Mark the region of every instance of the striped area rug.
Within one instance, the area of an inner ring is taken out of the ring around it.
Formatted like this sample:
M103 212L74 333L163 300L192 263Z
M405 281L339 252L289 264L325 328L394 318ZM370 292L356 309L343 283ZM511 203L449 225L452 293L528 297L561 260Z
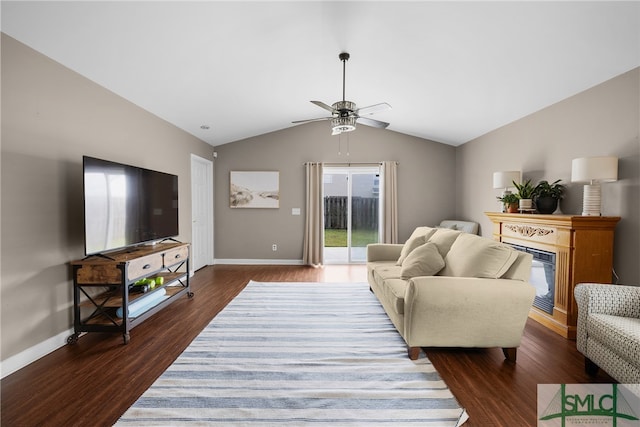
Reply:
M272 426L326 425L331 426L406 426L457 426L468 417L426 357L413 361L408 358L405 344L366 283L262 283L252 281L199 335L178 358L117 422L121 426L181 425Z

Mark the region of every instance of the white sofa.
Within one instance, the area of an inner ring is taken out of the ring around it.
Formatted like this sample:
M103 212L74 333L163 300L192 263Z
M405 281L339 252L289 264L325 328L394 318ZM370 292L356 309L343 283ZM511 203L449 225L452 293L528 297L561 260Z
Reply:
M531 270L532 256L490 239L446 228L418 227L405 244L370 244L367 248L368 281L371 289L380 301L387 314L408 345L409 358L416 359L422 347L502 347L506 358L514 362L527 317L535 295L535 289L528 282Z

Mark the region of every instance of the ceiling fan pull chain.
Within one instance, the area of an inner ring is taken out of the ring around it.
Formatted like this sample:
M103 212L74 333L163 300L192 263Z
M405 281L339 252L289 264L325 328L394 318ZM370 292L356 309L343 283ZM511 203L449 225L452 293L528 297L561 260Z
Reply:
M349 142L350 140L349 133L347 133L346 136L347 153L347 156L351 155L350 154Z
M341 153L341 149L343 137L343 133L339 133L341 134L338 134L338 154L340 157ZM349 133L346 133L345 137L346 139L346 155L349 156L350 154L349 141L350 143Z

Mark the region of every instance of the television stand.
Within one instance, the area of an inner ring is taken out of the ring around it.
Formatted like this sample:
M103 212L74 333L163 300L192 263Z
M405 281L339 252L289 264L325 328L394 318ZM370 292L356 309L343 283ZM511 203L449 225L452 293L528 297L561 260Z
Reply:
M189 285L189 244L177 242L159 243L153 246L137 247L134 252L129 248L103 255L89 257L72 262L74 291L74 333L67 340L68 344L75 344L82 332L117 332L122 333L125 345L130 341L130 330L184 295L191 299L194 295ZM130 289L133 284L141 279L157 279L155 287L145 293L134 292Z

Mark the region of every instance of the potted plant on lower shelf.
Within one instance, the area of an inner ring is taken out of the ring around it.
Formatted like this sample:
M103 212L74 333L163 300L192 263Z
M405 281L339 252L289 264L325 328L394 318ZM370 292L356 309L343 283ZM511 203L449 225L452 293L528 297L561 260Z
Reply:
M536 186L534 190L534 200L538 213L543 214L550 214L556 211L559 202L563 197L565 186L559 183L562 181L559 179L550 184L547 180L540 181Z
M519 206L519 198L516 194L508 193L497 197L498 200L502 202L505 208L506 212L511 213L517 213Z
M524 210L531 210L533 205L532 199L534 194L535 187L531 184L531 179L519 184L514 181L513 183L517 190L518 190L516 194L519 199L519 209Z

